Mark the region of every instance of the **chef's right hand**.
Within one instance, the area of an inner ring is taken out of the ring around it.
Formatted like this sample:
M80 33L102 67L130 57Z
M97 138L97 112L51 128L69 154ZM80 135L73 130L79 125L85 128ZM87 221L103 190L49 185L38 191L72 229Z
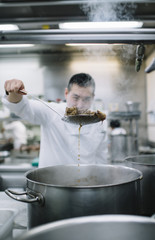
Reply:
M22 81L21 80L13 79L11 80L7 80L5 83L4 87L7 95L8 95L7 97L8 101L15 103L17 103L21 101L22 97L22 95L26 95L23 93L19 91L21 90L25 90L25 87Z

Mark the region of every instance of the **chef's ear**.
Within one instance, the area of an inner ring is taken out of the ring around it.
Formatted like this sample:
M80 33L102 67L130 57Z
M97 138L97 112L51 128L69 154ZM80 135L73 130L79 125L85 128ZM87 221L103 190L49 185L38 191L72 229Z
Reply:
M65 88L65 98L67 97L69 90L68 92L68 88Z

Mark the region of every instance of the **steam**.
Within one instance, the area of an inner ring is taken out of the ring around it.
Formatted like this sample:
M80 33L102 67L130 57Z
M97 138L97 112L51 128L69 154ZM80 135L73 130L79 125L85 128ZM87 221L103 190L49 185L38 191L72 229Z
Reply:
M103 2L99 0L91 0L90 2L81 6L82 11L87 15L89 21L96 22L117 21L121 20L119 21L125 20L123 21L130 20L134 20L133 16L137 7L138 6L134 3L121 3ZM122 45L118 46L110 45L109 46L95 47L87 47L85 50L85 55L92 55L92 54L96 56L106 55L113 56L118 56L118 52L120 53L119 56L120 60L122 64L127 64L127 63L134 55L134 61L135 59L135 47L132 45Z
M89 3L85 4L81 7L83 11L88 17L89 20L95 22L109 21L128 20L133 20L133 15L137 6L135 3L112 3L104 2L104 3L99 0L98 1L94 0L91 0Z
M130 97L131 92L135 89L135 79L128 72L135 72L134 64L135 66L136 49L136 45L130 44L119 45L109 44L110 45L93 46L89 46L82 49L84 56L88 57L87 56L91 57L95 56L95 60L96 59L100 61L106 61L105 59L109 60L109 57L116 57L119 63L122 67L122 72L117 78L117 74L115 77L115 86L112 87L115 89L114 95L113 93L112 99L103 99L108 103L110 101L118 103L120 107L125 107L123 102L129 100L131 96ZM89 3L85 4L81 6L82 11L87 15L89 21L95 22L118 21L125 21L130 20L130 21L134 20L134 14L138 4L132 2L130 3L121 3L105 2L98 0L90 0ZM108 78L108 75L105 76ZM122 101L122 97L124 98Z
M82 11L87 15L89 21L96 22L116 21L120 21L133 20L133 16L137 7L138 6L134 3L121 3L103 2L99 0L91 0L90 2L81 6ZM130 60L133 55L134 53L135 55L135 48L131 45L119 45L121 46L116 48L113 44L108 46L96 47L95 48L87 47L85 53L86 54L90 54L94 53L96 56L107 55L117 56L118 49L119 50L121 50L121 59L122 64L126 64L128 60Z

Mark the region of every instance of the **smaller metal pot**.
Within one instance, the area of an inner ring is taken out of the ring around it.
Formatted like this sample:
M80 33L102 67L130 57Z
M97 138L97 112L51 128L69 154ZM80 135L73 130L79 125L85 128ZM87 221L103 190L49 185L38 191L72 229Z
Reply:
M135 111L139 111L139 109L140 103L138 102L127 101L126 103L127 111L130 112Z
M111 160L113 162L123 162L125 157L127 157L127 136L123 134L119 134L117 135L111 135L110 138L110 144Z
M155 155L139 155L137 156L129 157L125 159L125 163L126 161L127 165L140 171L143 173L143 179L142 179L140 187L141 187L141 199L140 197L141 202L140 213L141 215L150 216L154 214L155 212Z
M95 216L75 218L59 221L52 223L43 225L35 228L31 230L17 240L43 240L41 239L47 240L51 239L56 240L66 240L70 239L75 240L95 240L93 239L100 240L117 240L115 239L124 240L154 240L155 236L155 220L147 217L143 217L123 215L106 215L102 216Z

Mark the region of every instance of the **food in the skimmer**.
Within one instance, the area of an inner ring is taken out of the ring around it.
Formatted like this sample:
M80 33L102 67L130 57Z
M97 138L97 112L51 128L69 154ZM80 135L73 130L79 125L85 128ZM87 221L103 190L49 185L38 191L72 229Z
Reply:
M65 115L68 116L96 116L102 121L106 119L106 114L105 114L98 110L95 112L96 111L84 110L80 110L76 107L72 107L70 108L66 107L66 110Z

